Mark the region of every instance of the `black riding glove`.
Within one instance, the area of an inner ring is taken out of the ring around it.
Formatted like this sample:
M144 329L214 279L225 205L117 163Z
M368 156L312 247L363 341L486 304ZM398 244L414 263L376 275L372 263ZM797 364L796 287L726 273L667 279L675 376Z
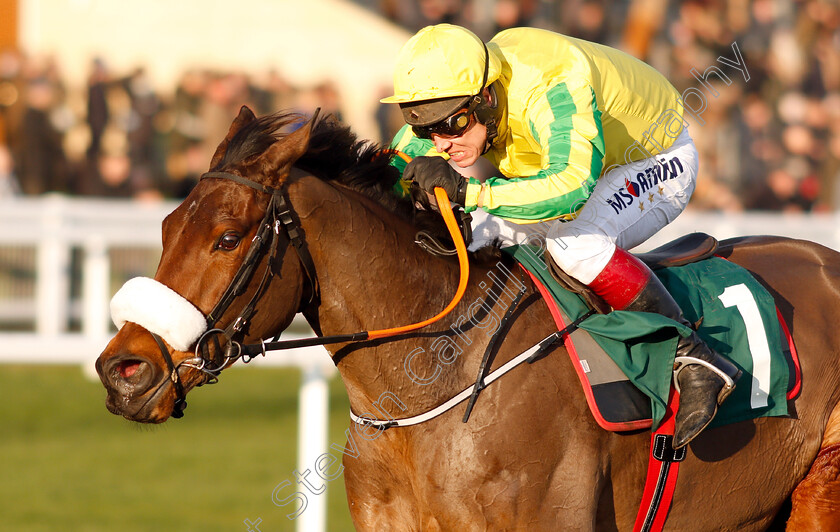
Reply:
M434 187L440 187L445 190L450 201L461 205L465 204L467 180L445 160L441 157L435 156L419 156L408 163L403 173L403 179L416 183L423 190L434 194Z

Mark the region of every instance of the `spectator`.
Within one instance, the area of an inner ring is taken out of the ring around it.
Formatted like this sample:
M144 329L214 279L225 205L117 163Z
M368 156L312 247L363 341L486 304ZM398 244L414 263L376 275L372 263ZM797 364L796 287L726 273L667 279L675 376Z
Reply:
M50 113L56 101L57 91L47 78L39 77L28 81L25 98L26 104L14 152L16 165L15 172L19 177L22 191L26 194L33 195L49 192L64 192L68 191L67 166L62 144L61 134L51 122Z
M123 87L130 100L130 110L125 126L127 130L128 154L130 165L131 181L135 183L138 189L146 189L157 188L161 185L155 175L160 173L163 166L162 156L158 153L156 141L157 137L157 132L154 126L154 120L161 107L160 101L152 88L150 81L141 67L124 80Z
M469 25L467 21L471 17L464 0L384 0L382 10L383 14L390 19L411 31L415 31L427 25L444 22Z
M101 144L105 129L109 121L109 112L107 100L107 91L109 76L104 63L101 59L95 59L92 64L88 84L87 114L86 118L90 131L90 141L88 151L88 158L92 161L97 160L101 150Z

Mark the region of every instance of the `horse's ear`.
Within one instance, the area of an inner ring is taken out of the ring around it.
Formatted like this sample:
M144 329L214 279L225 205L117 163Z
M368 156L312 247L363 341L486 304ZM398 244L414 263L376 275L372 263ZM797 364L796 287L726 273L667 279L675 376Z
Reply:
M285 176L297 160L305 154L309 146L311 134L317 122L320 109L318 107L309 121L296 130L273 144L261 157L264 175L274 178L280 178Z
M212 158L210 165L211 170L215 168L222 160L232 138L247 124L256 119L255 115L249 107L243 105L240 109L238 116L234 119L226 136L218 146Z

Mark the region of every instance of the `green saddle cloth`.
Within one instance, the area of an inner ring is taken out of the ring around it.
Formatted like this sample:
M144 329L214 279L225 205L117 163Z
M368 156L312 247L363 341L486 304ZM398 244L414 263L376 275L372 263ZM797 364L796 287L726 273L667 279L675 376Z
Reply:
M710 427L718 426L763 416L784 416L788 414L787 393L789 381L789 366L783 350L782 332L773 298L761 284L744 268L721 258L711 258L699 262L654 271L683 310L685 316L692 324L703 318L696 332L715 350L732 360L744 373L733 392L720 408ZM614 311L607 314L596 314L580 322L580 328L588 332L635 386L650 399L653 428L658 426L664 414L672 380L673 363L679 335L688 335L689 328L659 314L623 311ZM513 257L546 286L561 309L574 321L589 310L580 296L563 288L549 273L540 250L532 246L513 246L501 250Z

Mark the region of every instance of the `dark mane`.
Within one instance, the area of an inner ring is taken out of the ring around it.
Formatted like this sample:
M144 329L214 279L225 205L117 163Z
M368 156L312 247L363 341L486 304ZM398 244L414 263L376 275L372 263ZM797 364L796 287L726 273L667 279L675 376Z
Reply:
M439 213L415 209L412 200L398 197L393 188L399 178L399 172L389 164L393 155L383 151L382 147L369 141L359 140L349 127L343 126L332 115L328 115L315 124L307 152L297 161L296 166L324 180L339 183L370 198L388 210L400 216L416 227L425 231L450 247L454 246ZM244 126L231 140L223 158L212 170L217 171L238 163L246 162L266 151L270 146L306 121L306 117L299 114L281 112L258 118ZM482 261L496 260L499 256L498 246L488 246L472 256Z
M334 181L369 197L391 211L403 215L411 216L412 207L409 201L401 200L392 190L399 177L398 171L389 164L391 156L382 151L382 147L369 141L359 140L349 127L343 126L331 114L318 120L314 128L306 154L297 161L296 166L317 176L326 181ZM223 158L213 170L246 161L263 153L275 142L292 132L306 120L304 116L294 113L280 112L258 118L244 126L231 140Z

